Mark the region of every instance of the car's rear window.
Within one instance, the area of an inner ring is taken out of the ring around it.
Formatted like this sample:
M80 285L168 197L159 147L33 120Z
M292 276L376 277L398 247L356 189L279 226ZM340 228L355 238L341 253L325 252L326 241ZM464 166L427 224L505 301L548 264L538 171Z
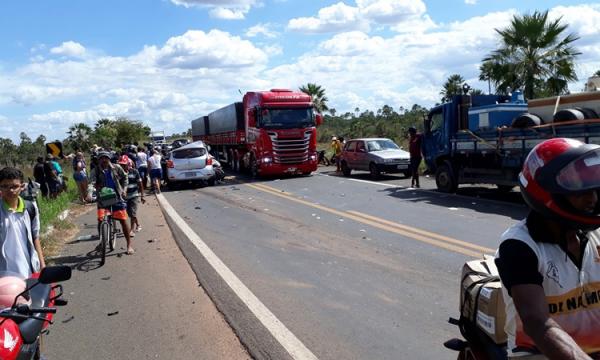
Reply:
M205 155L207 151L203 148L193 148L191 149L184 149L173 151L172 155L174 159L187 159L200 157Z

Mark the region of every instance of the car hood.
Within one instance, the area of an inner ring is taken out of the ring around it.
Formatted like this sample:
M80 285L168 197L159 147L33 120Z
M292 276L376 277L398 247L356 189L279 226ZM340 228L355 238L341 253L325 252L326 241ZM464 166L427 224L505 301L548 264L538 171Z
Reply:
M383 159L408 159L410 158L410 154L406 151L400 149L394 150L389 149L391 150L387 150L373 151L369 153Z

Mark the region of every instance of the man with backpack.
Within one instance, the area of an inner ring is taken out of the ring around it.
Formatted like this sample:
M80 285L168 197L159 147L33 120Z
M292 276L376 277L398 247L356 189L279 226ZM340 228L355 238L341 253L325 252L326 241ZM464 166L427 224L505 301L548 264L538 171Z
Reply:
M544 141L533 148L526 159L519 177L521 194L531 210L527 218L512 226L502 235L496 261L503 288L503 297L506 304L506 330L508 337L508 357L523 359L587 359L600 357L600 300L600 205L598 193L600 189L600 146L563 138L555 138Z
M40 224L38 206L33 201L25 200L19 195L26 185L24 181L24 175L19 169L8 167L0 170L0 271L8 271L20 274L24 278L29 278L32 273L38 272L46 266L39 237Z

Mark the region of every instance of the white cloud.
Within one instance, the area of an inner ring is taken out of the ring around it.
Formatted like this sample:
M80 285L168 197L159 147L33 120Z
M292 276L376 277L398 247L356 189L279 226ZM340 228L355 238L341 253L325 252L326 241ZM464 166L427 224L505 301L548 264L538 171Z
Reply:
M70 41L66 41L68 42L63 42L60 46L56 47L50 49L50 53L57 55L72 57L83 57L86 53L85 47L80 44L76 42Z
M245 16L253 6L260 6L261 4L256 0L171 0L172 3L188 8L193 7L208 8L210 16L216 18L227 20L240 20L245 18Z
M360 12L368 19L370 19L380 24L395 24L399 22L409 20L424 15L426 11L426 5L420 0L356 0Z
M361 18L358 8L349 6L341 2L321 9L320 8L317 17L306 17L291 19L288 24L288 29L296 31L300 31L310 33L322 33L355 30L368 30L368 23Z
M181 36L170 38L163 47L159 49L152 47L145 50L150 56L155 58L156 64L162 67L169 68L193 69L206 68L240 67L251 66L257 64L264 64L267 60L267 55L248 41L219 30L212 30L207 33L202 31L190 30Z
M356 30L369 31L371 24L390 25L395 30L403 32L410 32L416 28L423 31L434 26L433 22L426 14L426 6L422 0L356 0L356 7L340 2L331 6L320 9L316 17L307 17L291 19L288 23L288 30L310 33L318 33L339 32Z
M245 34L248 37L255 37L259 35L261 35L267 38L276 38L278 35L275 31L271 30L272 24L258 24L248 28Z
M465 4L470 5L476 5L478 1L479 0L464 0Z

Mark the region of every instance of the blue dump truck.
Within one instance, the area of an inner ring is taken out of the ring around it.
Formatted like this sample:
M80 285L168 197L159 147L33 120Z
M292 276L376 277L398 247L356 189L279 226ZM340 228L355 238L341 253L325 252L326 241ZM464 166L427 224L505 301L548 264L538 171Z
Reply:
M522 92L516 91L509 96L499 95L484 95L476 96L462 95L454 96L451 101L433 108L424 121L424 129L422 150L428 170L435 175L437 188L442 192L454 193L460 184L494 184L502 191L509 191L518 185L518 175L527 154L537 144L552 137L565 137L577 139L587 143L600 144L600 91L582 93L525 101Z

